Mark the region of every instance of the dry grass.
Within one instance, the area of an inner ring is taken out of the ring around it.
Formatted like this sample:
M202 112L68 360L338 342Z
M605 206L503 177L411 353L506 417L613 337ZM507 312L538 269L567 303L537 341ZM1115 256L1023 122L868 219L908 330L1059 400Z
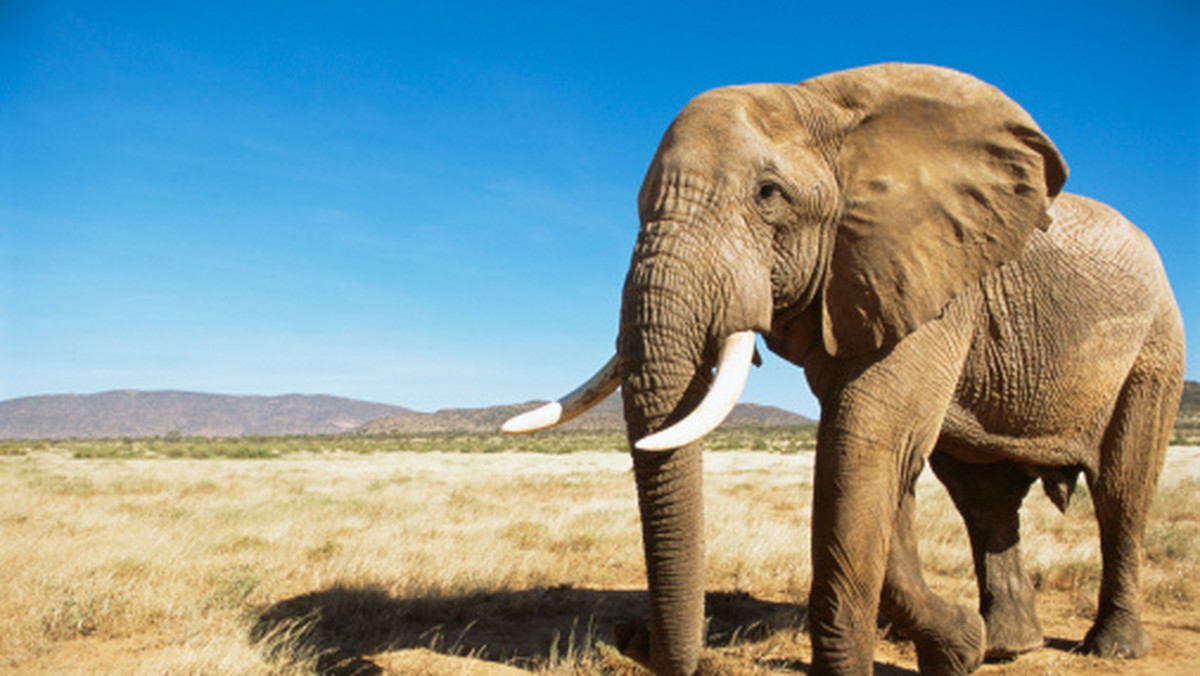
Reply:
M77 459L52 451L0 457L0 670L6 673L185 674L430 673L635 674L609 646L612 623L643 616L641 555L635 500L627 455L609 452L580 452L569 455L432 453L330 454L269 459ZM711 626L708 663L716 672L803 673L810 655L802 627L809 569L811 453L718 452L706 455ZM1025 508L1025 557L1041 588L1042 615L1051 647L984 672L1012 674L1070 673L1088 668L1108 673L1191 673L1200 644L1200 449L1174 450L1147 537L1146 591L1156 652L1146 660L1128 663L1092 660L1068 652L1086 629L1095 601L1099 567L1095 528L1086 494L1078 494L1065 519L1041 495L1031 494ZM963 527L940 486L923 479L918 498L922 553L931 585L947 597L973 605L975 590ZM879 643L879 673L904 673L916 664L904 643Z

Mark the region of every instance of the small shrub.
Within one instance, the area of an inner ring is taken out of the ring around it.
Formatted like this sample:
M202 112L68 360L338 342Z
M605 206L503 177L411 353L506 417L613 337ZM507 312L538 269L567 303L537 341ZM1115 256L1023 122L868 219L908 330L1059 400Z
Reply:
M549 527L542 523L527 521L517 521L503 528L500 534L501 538L509 542L518 549L524 551L536 550L543 547L550 537Z
M1196 603L1200 600L1200 591L1197 590L1197 586L1187 575L1171 574L1161 579L1147 583L1145 593L1145 603L1151 606L1173 608L1194 608Z
M1164 520L1170 522L1200 522L1200 478L1194 477L1190 477L1170 482L1162 481L1152 507L1152 518Z
M83 593L73 590L66 593L61 600L45 611L40 618L40 622L43 635L50 640L71 640L96 635L110 635L121 633L120 619L128 614L128 603L117 593L102 594L96 593Z
M210 606L221 608L236 608L243 605L247 600L260 586L261 582L251 566L245 565L237 565L214 572L209 576L208 581L211 589L208 598Z
M1153 525L1145 535L1144 548L1147 558L1153 563L1181 562L1192 558L1196 550L1195 535L1179 523L1173 522L1167 522Z
M333 558L339 554L344 550L344 545L334 540L330 539L317 546L309 548L306 552L306 557L311 561L315 562L326 561Z
M1083 561L1068 561L1050 565L1048 569L1034 574L1034 584L1037 589L1044 589L1068 592L1074 592L1097 588L1101 577L1101 572L1099 563Z
M94 634L97 628L97 601L91 598L79 598L71 594L44 614L42 620L43 633L51 640L69 640Z
M603 539L600 535L590 532L571 532L565 537L557 540L551 544L550 551L560 554L577 554L586 553L595 550L603 543Z
M45 492L60 496L91 497L97 493L95 482L90 478L83 476L67 476L55 474L35 477L31 483L34 487Z
M269 542L261 537L253 535L241 535L217 545L213 549L214 552L220 554L234 554L257 551L261 550L269 546Z

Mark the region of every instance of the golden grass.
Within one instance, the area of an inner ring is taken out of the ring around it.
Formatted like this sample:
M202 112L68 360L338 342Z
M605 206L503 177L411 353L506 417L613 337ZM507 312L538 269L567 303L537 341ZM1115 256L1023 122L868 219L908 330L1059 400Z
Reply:
M527 454L410 453L293 455L268 460L80 459L46 452L0 458L0 671L7 673L169 674L302 674L377 669L390 673L636 673L609 646L612 623L643 616L643 574L635 496L627 456L620 453ZM802 626L810 570L808 550L812 457L810 453L718 452L705 456L711 626L708 665L732 673L803 672L809 654ZM1160 620L1151 623L1157 673L1171 673L1171 659L1194 661L1200 579L1200 450L1175 449L1147 537L1146 596ZM1042 611L1049 638L1078 642L1094 609L1099 567L1095 529L1086 492L1078 493L1065 519L1035 490L1024 506L1024 556L1051 611ZM931 586L953 600L974 605L975 586L963 527L943 490L927 475L919 485L920 546ZM996 673L1068 673L1075 668L1125 669L1127 665L1089 659L1050 648L1007 665L984 667ZM916 664L907 645L880 642L880 673L902 673Z

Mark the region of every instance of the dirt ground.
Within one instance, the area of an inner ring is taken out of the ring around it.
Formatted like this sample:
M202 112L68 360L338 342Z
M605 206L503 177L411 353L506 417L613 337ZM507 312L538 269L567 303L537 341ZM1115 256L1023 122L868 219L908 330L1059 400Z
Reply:
M1024 676L1064 674L1107 674L1127 676L1193 676L1200 673L1200 619L1195 612L1160 612L1148 608L1143 619L1155 643L1151 655L1137 660L1109 660L1086 657L1073 652L1091 622L1074 615L1066 594L1041 594L1038 604L1048 646L1007 663L986 664L976 672L981 676ZM126 639L114 640L81 639L61 646L55 653L10 673L43 674L95 674L150 673L144 669L148 657L163 650L152 640ZM494 661L439 652L421 647L351 657L348 663L362 668L362 674L518 676L532 671ZM747 674L806 674L812 654L802 636L768 646L756 645L710 649L706 665L712 673ZM908 643L880 640L876 647L876 674L883 676L917 674L915 654ZM604 655L593 663L595 669L584 666L564 673L638 674L642 672L614 654ZM529 628L515 619L507 630L519 643ZM559 625L571 627L577 615L569 610L556 620ZM245 673L237 665L229 664L229 671L191 673ZM323 673L356 673L331 669ZM553 614L542 622L555 622ZM160 655L160 660L169 660L170 655Z
M610 573L589 576L586 583L534 585L515 590L468 591L460 594L404 592L369 582L384 577L371 569L361 573L365 582L347 586L326 582L314 571L314 582L294 582L303 592L268 595L261 603L251 594L231 628L228 613L197 613L191 624L143 626L105 636L103 631L56 640L19 660L0 654L0 672L20 674L522 674L640 674L611 648L613 624L646 616L638 562L616 562ZM1074 652L1090 624L1090 609L1077 591L1059 590L1052 583L1038 592L1038 606L1047 646L1009 662L983 665L979 675L1120 674L1167 676L1200 674L1200 611L1193 601L1148 605L1143 616L1155 648L1148 657L1131 661L1095 659ZM709 591L709 647L703 663L709 674L806 674L812 654L803 629L804 608L793 593L749 583L750 592ZM719 453L705 467L714 477L706 490L715 499L746 501L737 491L787 470L803 473L812 456ZM348 492L357 491L380 472L379 462L400 463L399 459L316 461L311 465L228 463L229 477L241 477L251 489L262 481L245 468L260 468L274 477L293 473L295 485L312 484L312 477L338 473L327 492L334 498L344 481ZM516 470L566 477L588 476L598 483L581 485L585 494L602 496L629 480L618 454L583 455L569 463L525 458L503 460L522 463ZM883 636L876 645L876 675L916 674L916 657L909 643ZM1193 488L1200 474L1200 448L1186 447L1172 449L1162 480ZM273 563L263 554L273 539L262 534L259 541L232 539L292 578L320 562L324 545L305 549L309 562ZM135 485L125 478L119 517L140 514L128 495L149 501L168 490L168 482L147 478ZM452 484L479 470L479 463L501 461L460 455L438 459L437 473ZM108 487L103 477L81 490L58 478L38 484L53 487L54 495L100 501ZM70 460L55 465L56 477L71 471L148 471L166 464L86 465ZM186 495L223 496L228 476L214 474L194 479ZM271 659L268 637L283 635L289 647L319 656L309 660ZM1196 542L1184 542L1190 558L1176 570L1184 577L1196 576ZM950 577L929 581L960 594L974 584ZM340 522L366 522L353 504L336 513ZM566 509L556 496L536 496L556 511ZM555 481L525 483L525 489L545 492ZM719 571L709 588L727 587L728 574ZM631 505L618 500L610 513L626 515ZM28 517L13 514L0 521L29 525ZM637 516L632 513L615 530L629 531ZM795 502L794 487L780 496L790 508ZM391 478L401 488L413 486L409 477ZM35 471L25 466L11 475L34 477ZM1188 512L1182 520L1195 525L1200 515ZM318 509L330 509L326 503L307 498ZM457 555L467 561L475 555L466 549ZM223 468L216 461L195 467ZM588 558L581 566L605 565Z
M1041 594L1038 605L1047 641L1046 647L1008 662L984 664L976 673L982 676L1035 676L1062 674L1105 674L1139 676L1193 676L1200 673L1200 619L1195 611L1161 612L1148 608L1144 616L1147 630L1153 638L1154 650L1149 656L1136 660L1113 660L1088 657L1074 652L1090 624L1089 620L1075 615L1070 599L1064 594ZM789 640L765 639L762 643L710 649L705 666L710 674L807 674L812 652L804 637L793 637ZM371 659L385 674L470 674L512 676L529 672L515 667L472 658L438 654L424 648L375 655ZM910 644L881 639L876 647L876 675L897 676L918 673L915 654ZM642 672L630 666L620 658L613 656L600 664L595 673L633 674Z
M1099 659L1077 653L1080 642L1090 626L1091 617L1072 594L1063 592L1038 593L1038 609L1046 640L1046 647L1010 661L984 664L976 673L982 676L1036 676L1056 674L1106 674L1140 676L1194 676L1200 673L1200 607L1166 609L1145 607L1143 619L1155 645L1151 654L1138 660ZM766 600L738 594L709 593L708 604L710 619L710 647L704 663L705 672L717 674L807 674L812 650L798 620L804 608L779 600ZM532 607L540 625L562 629L578 621L580 608L590 608L599 626L615 619L645 616L639 591L597 591L562 589L549 591ZM530 672L517 667L476 658L441 654L423 648L374 654L369 660L385 674L479 674L509 676ZM886 676L918 673L915 652L909 642L884 636L877 642L875 674ZM518 644L529 638L531 627L527 617L511 617L483 630L485 638L472 645L496 646L508 643ZM1200 447L1172 448L1163 480L1200 476ZM578 673L644 673L609 648L598 660ZM611 642L611 637L600 635L600 641Z

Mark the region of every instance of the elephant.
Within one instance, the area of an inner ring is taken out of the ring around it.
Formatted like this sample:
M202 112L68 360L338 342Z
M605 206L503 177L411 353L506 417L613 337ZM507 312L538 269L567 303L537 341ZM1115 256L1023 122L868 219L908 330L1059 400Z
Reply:
M704 639L704 562L701 439L727 416L742 392L761 335L768 349L801 368L820 406L812 500L812 579L808 613L813 674L870 674L879 613L914 640L921 673L968 674L988 656L1014 656L1043 645L1030 579L1020 562L1018 507L1036 480L1063 510L1081 473L1089 486L1099 527L1102 567L1098 612L1082 646L1098 655L1138 657L1151 648L1140 618L1139 564L1143 534L1182 390L1184 343L1181 316L1157 253L1147 237L1112 207L1061 190L1069 173L1058 149L1026 111L996 88L962 72L934 66L892 63L840 71L793 84L755 84L714 89L690 100L665 132L637 195L640 226L623 289L615 356L591 379L567 396L505 423L505 432L527 432L563 422L620 388L639 502L649 596L649 624L624 647L658 674L697 672ZM951 604L928 589L920 569L914 529L914 483L927 461L950 493L967 526L979 589L978 609Z

